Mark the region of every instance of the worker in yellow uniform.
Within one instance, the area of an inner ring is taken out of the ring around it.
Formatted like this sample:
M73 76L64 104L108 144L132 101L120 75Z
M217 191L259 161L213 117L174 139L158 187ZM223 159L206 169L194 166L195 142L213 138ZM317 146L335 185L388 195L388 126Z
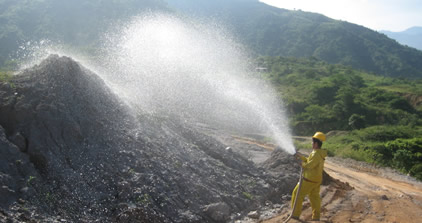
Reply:
M299 183L295 188L292 194L292 206L293 210L292 217L294 219L299 219L302 209L302 204L305 196L308 196L311 204L312 210L312 221L319 221L320 217L321 201L320 194L320 185L322 182L322 177L325 158L327 155L327 150L321 149L322 145L322 142L326 140L326 136L321 132L316 132L312 138L312 146L313 150L307 158L300 153L296 153L295 156L300 159L303 170L302 180L303 180L298 194ZM296 195L298 196L295 206L294 206Z

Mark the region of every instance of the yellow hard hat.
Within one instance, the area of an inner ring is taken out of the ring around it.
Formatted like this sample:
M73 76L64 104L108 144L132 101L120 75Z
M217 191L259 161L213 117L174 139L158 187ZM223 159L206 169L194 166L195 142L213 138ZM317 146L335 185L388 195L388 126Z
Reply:
M322 142L326 140L326 137L324 133L320 132L316 132L312 138L315 138L321 141Z

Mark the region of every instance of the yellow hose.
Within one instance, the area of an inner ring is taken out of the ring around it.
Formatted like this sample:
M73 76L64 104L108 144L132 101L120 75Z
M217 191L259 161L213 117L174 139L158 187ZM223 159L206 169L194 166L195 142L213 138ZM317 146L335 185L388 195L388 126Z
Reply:
M296 204L298 197L299 194L301 189L303 179L302 174L303 169L301 165L300 172L300 176L298 189L296 193L295 199L294 201L292 210L290 215L289 216L283 223L287 223L291 218L292 217L296 207Z

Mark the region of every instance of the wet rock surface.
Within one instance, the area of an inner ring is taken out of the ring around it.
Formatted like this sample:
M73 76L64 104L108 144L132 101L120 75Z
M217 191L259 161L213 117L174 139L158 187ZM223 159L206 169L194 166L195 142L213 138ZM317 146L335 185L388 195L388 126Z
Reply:
M0 83L0 222L227 222L240 218L268 203L281 203L283 195L289 194L297 177L296 168L287 168L295 162L280 150L278 157L285 157L281 162L276 159L259 165L236 152L243 149L242 144L230 138L226 133L199 127L179 118L147 114L132 110L110 90L101 78L69 58L52 55L40 64L15 76L12 83Z

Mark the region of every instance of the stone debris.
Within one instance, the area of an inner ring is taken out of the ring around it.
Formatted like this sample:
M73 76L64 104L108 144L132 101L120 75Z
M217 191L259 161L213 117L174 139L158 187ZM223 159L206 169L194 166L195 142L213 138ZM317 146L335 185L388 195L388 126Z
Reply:
M109 88L101 78L70 58L52 55L39 64L14 76L12 85L0 82L0 222L7 222L226 222L241 218L264 205L281 203L284 195L290 193L298 174L291 157L278 151L277 157L260 167L234 151L240 151L242 145L226 143L222 138L231 138L226 135L219 137L219 132L213 134L185 120L174 117L146 114L141 111L133 111ZM254 218L260 215L250 214Z

